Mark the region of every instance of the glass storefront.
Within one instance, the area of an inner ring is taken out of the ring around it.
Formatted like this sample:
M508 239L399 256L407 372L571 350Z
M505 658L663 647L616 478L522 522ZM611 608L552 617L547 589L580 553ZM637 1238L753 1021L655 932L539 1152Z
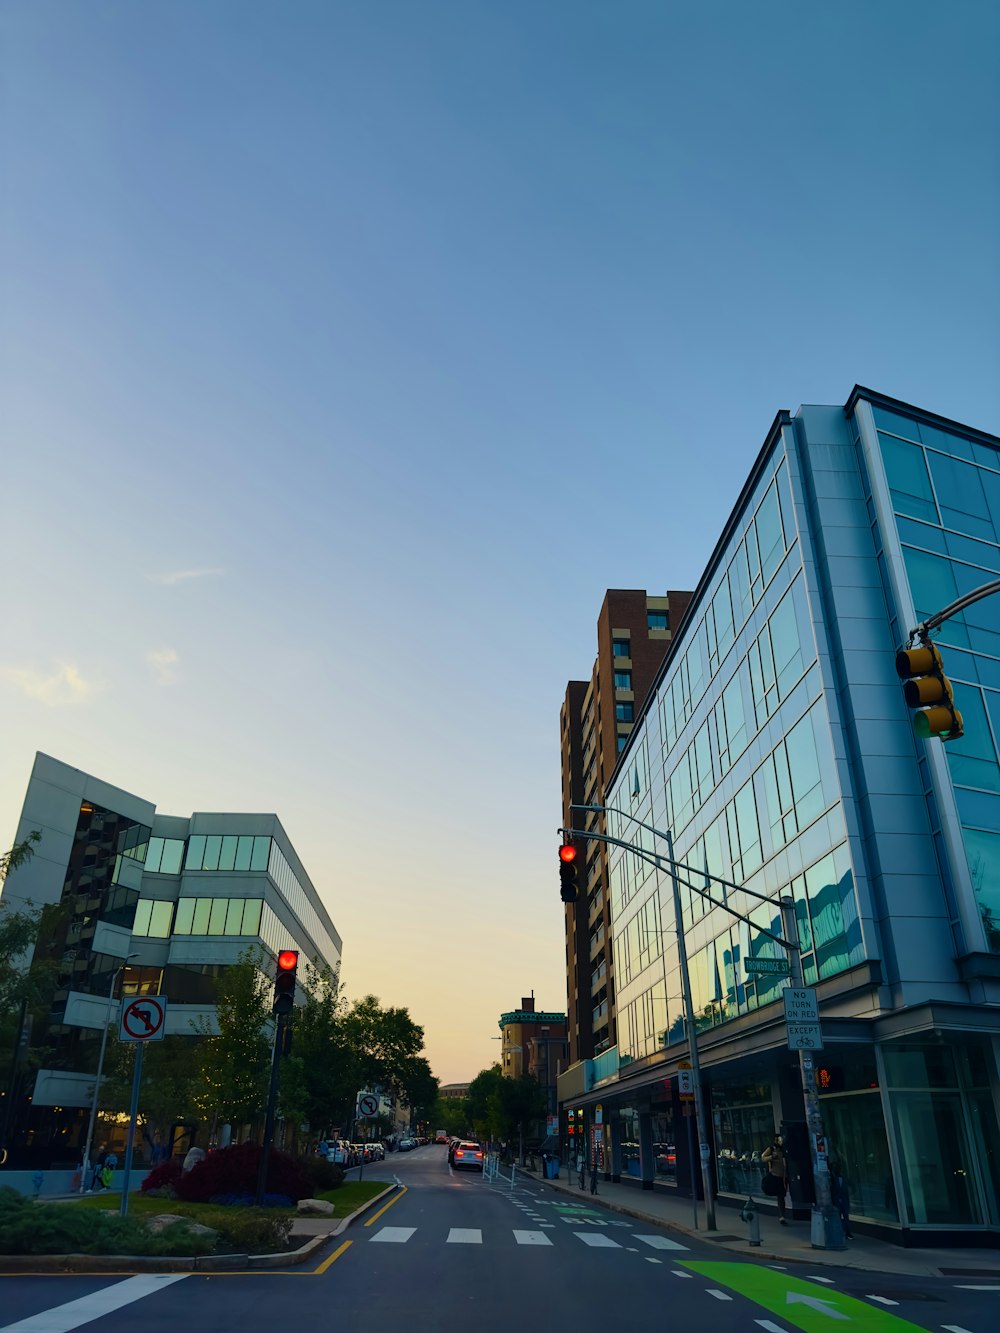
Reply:
M771 1083L719 1079L712 1084L712 1109L717 1157L718 1188L721 1193L759 1194L763 1170L760 1154L772 1141L776 1128Z
M899 1217L874 1048L824 1052L824 1061L816 1068L822 1118L832 1164L844 1178L848 1192L850 1215L895 1224Z
M883 1059L896 1141L905 1217L912 1226L982 1225L997 1218L997 1117L990 1103L988 1065L984 1043L974 1040L931 1043L897 1042L883 1048Z

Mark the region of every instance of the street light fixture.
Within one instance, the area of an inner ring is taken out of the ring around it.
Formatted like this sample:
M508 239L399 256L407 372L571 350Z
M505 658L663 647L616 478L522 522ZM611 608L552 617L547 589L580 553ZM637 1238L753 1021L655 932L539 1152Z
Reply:
M86 1193L87 1181L90 1172L90 1158L105 1056L108 1030L111 1023L111 1017L117 980L132 959L139 957L139 953L133 953L126 956L124 960L113 973L109 989L107 1009L102 1035L98 1065L90 1114L85 1149L81 1169L80 1194Z

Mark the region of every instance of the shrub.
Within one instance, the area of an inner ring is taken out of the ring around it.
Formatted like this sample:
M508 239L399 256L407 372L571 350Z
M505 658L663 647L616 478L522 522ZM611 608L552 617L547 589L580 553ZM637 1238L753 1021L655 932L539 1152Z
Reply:
M255 1144L242 1144L212 1152L187 1173L181 1175L174 1183L178 1198L191 1202L207 1202L219 1195L255 1195L261 1148ZM313 1187L310 1178L293 1159L286 1154L271 1150L267 1183L269 1192L286 1196L293 1202L310 1195Z
M299 1164L303 1167L312 1182L312 1188L315 1193L332 1190L340 1187L343 1182L345 1174L343 1167L317 1155L301 1160Z
M148 1193L152 1191L175 1189L182 1172L182 1164L174 1158L153 1169L143 1181L140 1188L142 1193ZM176 1197L164 1192L163 1197Z
M252 1253L286 1249L294 1220L290 1215L261 1209L220 1209L199 1214L199 1221L219 1232L220 1238L236 1250Z
M190 1255L209 1252L215 1247L212 1238L191 1233L187 1224L179 1223L154 1236L139 1218L123 1218L104 1209L87 1209L72 1205L41 1204L4 1188L0 1193L0 1253L21 1255L78 1253L124 1255Z

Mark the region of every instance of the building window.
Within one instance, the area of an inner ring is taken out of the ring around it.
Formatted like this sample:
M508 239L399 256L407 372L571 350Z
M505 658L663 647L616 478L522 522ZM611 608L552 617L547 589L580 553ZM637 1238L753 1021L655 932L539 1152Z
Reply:
M632 686L632 674L630 670L616 670L614 673L614 688L621 689L631 690Z
M615 705L616 720L623 722L633 722L634 706L630 700L625 702L620 702Z
M630 657L630 641L627 639L613 639L613 655L616 657Z
M647 625L649 630L667 630L669 627L669 618L667 612L655 611L649 611L647 614Z
M628 740L628 736L624 735L617 735L617 752L620 753L624 750Z

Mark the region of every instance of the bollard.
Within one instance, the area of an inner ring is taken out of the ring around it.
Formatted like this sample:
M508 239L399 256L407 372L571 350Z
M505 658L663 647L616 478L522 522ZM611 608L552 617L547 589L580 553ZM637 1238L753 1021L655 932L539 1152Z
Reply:
M752 1196L748 1196L747 1200L740 1212L740 1219L748 1224L748 1245L753 1246L761 1246L761 1238L759 1216Z

